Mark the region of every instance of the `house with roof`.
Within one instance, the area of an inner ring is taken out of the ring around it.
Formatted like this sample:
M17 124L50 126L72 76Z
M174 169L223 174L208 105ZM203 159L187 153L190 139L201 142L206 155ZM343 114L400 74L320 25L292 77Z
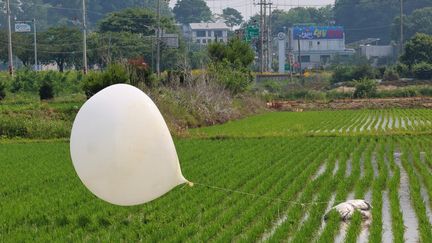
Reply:
M190 23L189 25L183 26L183 30L185 37L191 41L191 42L203 45L206 45L213 42L222 42L226 43L228 40L228 31L231 29L224 23Z

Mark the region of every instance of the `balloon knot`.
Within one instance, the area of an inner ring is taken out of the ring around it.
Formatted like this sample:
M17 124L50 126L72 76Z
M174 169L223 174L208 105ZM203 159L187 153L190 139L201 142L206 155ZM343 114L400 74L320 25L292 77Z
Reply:
M195 186L194 185L194 183L189 181L187 181L187 184L191 187Z

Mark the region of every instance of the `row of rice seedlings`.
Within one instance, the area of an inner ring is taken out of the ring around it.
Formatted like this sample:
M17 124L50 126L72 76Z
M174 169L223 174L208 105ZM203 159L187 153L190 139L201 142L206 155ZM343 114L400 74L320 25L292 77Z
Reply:
M271 237L280 225L288 218L287 213L289 210L285 209L288 207L298 206L298 204L290 204L284 203L283 207L280 205L273 205L273 214L269 214L263 219L261 219L257 222L248 230L243 231L242 235L246 236L245 240L253 240L259 236L264 239ZM323 175L329 171L333 171L335 164L336 155L333 150L332 150L327 153L328 157L321 164L318 171L314 173L313 178L308 179L311 180L313 185L309 185L302 193L297 195L297 201L301 202L305 202L303 209L305 209L309 204L308 198L304 197L309 193L306 191L316 186L317 186L322 179ZM284 212L282 217L280 214L281 208L282 208ZM277 217L275 221L275 216ZM325 166L325 170L323 169ZM323 159L320 160L323 161Z
M414 168L410 162L415 159L412 153L413 148L407 144L407 139L403 139L401 142L405 152L402 157L402 164L408 174L410 186L410 190L411 200L419 222L420 237L423 242L427 242L428 240L432 239L432 225L428 218L426 210L426 206L421 193L421 184L417 175Z
M409 145L412 152L412 163L415 174L418 175L418 178L421 185L421 195L426 208L426 213L430 223L432 224L432 200L431 196L432 192L432 178L428 172L427 168L425 168L424 163L424 152L420 152L420 149L423 149L423 144L420 138L414 138L409 141Z
M191 195L193 193L202 194L201 188L193 188L194 192L192 190L174 190L167 195L156 201L142 206L133 207L126 210L115 210L117 214L107 217L112 221L117 221L122 222L132 228L137 222L142 232L145 232L144 236L139 235L139 238L149 241L161 239L168 234L175 234L177 228L179 228L187 222L189 214L185 214L185 212L193 213L194 211L190 209L196 206ZM193 143L198 142L201 146L201 150L207 150L208 155L210 151L214 151L223 146L227 146L226 151L228 154L235 153L234 142L228 140L223 142L216 141L212 143L208 141L192 141ZM215 167L216 163L209 163L206 169L210 169L210 176L213 168L217 172L219 168ZM158 224L162 224L165 231L160 231L157 226ZM160 211L160 205L165 205L164 210ZM193 149L197 144L192 144L189 148ZM176 205L172 205L173 198L175 198ZM183 148L179 148L180 154L182 154ZM175 224L167 224L167 222L175 222ZM162 219L160 220L154 220L155 217ZM138 236L134 236L131 238L138 238ZM191 171L189 168L188 170L189 174ZM212 158L208 158L207 159L212 160ZM205 196L203 193L203 199Z
M173 234L185 224L185 222L191 222L190 215L196 212L198 202L197 198L192 195L200 195L199 198L203 198L211 200L212 197L206 197L208 190L204 191L203 188L195 187L188 190L184 190L178 189L171 192L166 196L158 200L154 203L150 203L142 206L149 206L153 205L160 208L160 205L165 205L163 211L154 213L146 208L143 208L144 215L142 220L146 222L142 228L145 227L147 235L150 235L148 239L149 241L159 239L163 239L166 235ZM210 150L207 151L207 155L213 155L212 151L218 151L222 147L226 147L225 153L217 156L207 157L208 163L208 168L201 168L201 173L209 169L208 174L212 178L217 178L216 176L212 176L213 170L217 172L219 169L222 173L223 169L228 174L234 170L227 171L226 168L222 168L224 164L218 163L212 163L220 159L223 161L230 159L231 155L237 153L242 154L243 151L235 151L239 149L238 141L229 140L221 141L206 141L202 140L197 142L201 144L201 149L206 150L210 147ZM148 223L152 216L153 213L156 217L162 217L162 224L164 224L164 233L154 227L154 224ZM132 223L136 221L134 215L142 215L142 213L133 214L128 210L123 214L115 215L120 218L126 218ZM252 161L246 162L238 158L233 159L234 164L233 169L236 170L244 167ZM251 145L256 142L252 140L247 142ZM197 146L191 145L188 149L193 149ZM173 198L175 198L176 205L172 205ZM179 148L180 154L182 154L182 148ZM166 224L166 222L173 222L173 224ZM190 173L191 169L188 169L188 173ZM202 165L197 165L197 167L204 166ZM163 217L158 215L162 214L163 212ZM199 158L194 159L199 161ZM146 225L149 225L148 230ZM265 148L262 149L264 152Z
M373 204L372 213L372 223L370 229L369 242L380 242L382 238L382 209L383 201L382 194L386 187L388 175L388 169L385 162L384 157L385 149L384 144L380 140L381 144L379 147L377 159L378 173L378 177L373 181L372 186L372 206Z
M305 242L313 240L316 236L322 225L323 215L327 212L325 212L328 207L328 204L316 204L311 208L309 218L295 234L293 238L293 242ZM345 172L344 170L342 173L336 175L328 185L325 185L318 197L318 201L329 201L332 196L332 192L339 182L344 180ZM354 168L354 172L360 170L360 163L359 158L353 155L353 161L354 167L357 167L357 169ZM352 139L350 142L352 143ZM362 148L364 147L360 146Z
M300 198L299 202L305 202L305 205L297 204L292 204L289 208L286 213L287 220L282 223L275 231L273 235L267 241L274 242L278 242L291 236L301 224L301 220L307 212L310 207L314 197L317 191L321 191L328 183L331 179L330 175L334 169L329 167L324 173L315 180L309 183L305 186L303 185L305 189Z
M351 115L352 118L348 121L343 123L341 122L337 125L339 128L338 132L344 134L349 133L347 132L353 131L356 126L359 122L361 122L364 117L364 111L350 111L352 112Z
M255 193L258 185L272 178L279 179L274 175L274 171L281 168L290 168L294 163L291 159L299 159L305 157L303 153L309 153L314 154L313 151L322 149L323 144L316 144L314 141L311 145L310 150L293 150L298 154L290 154L286 155L282 153L283 157L279 158L272 158L271 160L275 162L270 166L266 166L269 168L261 168L253 173L250 173L254 178L243 179L239 180L238 176L242 174L241 170L237 171L237 175L233 175L233 179L245 183L245 185L240 187L234 186L229 186L228 188L234 189L242 191ZM208 239L216 235L220 230L223 224L221 218L226 214L220 214L225 208L232 209L239 209L239 207L233 207L238 203L243 201L243 199L248 199L247 196L239 194L232 194L230 198L226 199L226 192L221 192L221 201L219 201L214 204L209 205L210 209L203 212L199 215L200 219L199 234L195 235L193 239L201 241L199 239L204 240ZM301 166L305 166L304 162L297 164L291 170L295 172L298 171ZM248 166L242 169L249 172L252 168ZM266 165L258 156L256 161ZM297 147L302 147L300 143ZM287 149L283 149L279 151L284 151ZM303 144L306 140L302 140ZM274 141L281 141L281 139ZM242 159L245 160L247 156ZM270 143L273 140L269 140ZM319 148L315 147L319 145ZM291 176L291 173L287 174ZM207 223L208 225L203 225Z
M272 205L266 212L265 216L261 217L258 221L256 221L249 227L243 231L239 238L246 241L253 241L259 238L266 239L272 236L277 229L288 217L286 213L288 207L291 207L295 204L291 204L284 202L280 202ZM336 154L333 149L328 153L327 164L326 169L324 173L334 167L334 162ZM314 180L315 184L319 178L322 178L323 174L322 174ZM305 199L297 199L297 201L302 201ZM334 144L337 146L340 144ZM302 194L306 194L303 191ZM283 213L281 216L281 210ZM297 198L301 196L299 195Z
M264 203L261 203L260 207L256 207L251 213L251 217L246 221L242 219L242 225L237 224L232 228L235 228L234 232L226 234L224 231L223 237L216 239L222 241L232 239L229 235L235 236L233 241L242 240L247 242L250 241L256 241L266 228L265 226L270 226L270 223L275 221L275 216L279 216L276 212L280 207L280 203L296 206L300 206L297 203L281 202L276 201L272 202L265 201L260 199ZM279 189L279 194L284 195L289 195L288 192L294 196L290 199L299 202L307 202L308 198L303 197L311 190L319 185L317 181L313 181L306 186L304 185L304 181L310 181L312 176L318 169L321 165L323 161L327 160L330 153L330 150L324 156L320 154L310 162L313 166L312 168L308 168L298 176L296 183L292 183L289 190L286 188L287 182L278 183L274 186Z
M310 157L305 157L304 162L310 162L296 173L291 174L287 173L285 168L280 168L271 176L275 178L275 181L266 180L262 185L266 185L258 189L255 193L269 197L267 198L257 198L253 204L246 198L240 202L243 204L237 207L237 212L232 214L232 217L227 218L232 221L224 225L227 229L215 236L216 241L225 241L233 238L237 235L241 233L241 231L251 226L253 220L261 217L260 216L265 210L270 205L281 196L286 196L286 191L288 190L285 185L290 184L291 189L296 188L297 193L304 190L303 184L302 182L310 179L314 172L318 170L319 166L326 157L327 153L322 154L318 149L312 153L309 154ZM332 144L325 144L328 146L323 149L328 151ZM295 186L297 182L297 187Z
M285 224L284 228L280 228L279 235L275 234L271 241L279 241L291 235L293 235L292 241L296 241L307 237L312 239L314 235L314 231L318 230L322 220L324 212L320 212L319 208L325 208L322 210L325 210L327 203L317 203L317 204L308 205L312 207L309 212L309 216L307 220L302 224L299 230L297 230L297 220L293 218L293 222ZM345 163L341 163L345 165L339 167L340 173L336 175L337 179L331 177L333 170L328 170L329 176L326 175L327 179L319 189L319 192L316 198L317 202L328 202L330 199L336 181L343 179L346 171ZM350 152L354 151L354 144L347 144L345 140L346 148L345 146L346 151L342 151L340 161L346 161L349 159L349 155L348 151ZM293 213L295 213L297 209L293 209Z
M347 197L354 187L360 175L360 166L354 166L350 177L337 181L336 191L336 195L335 204L346 200ZM330 242L334 241L336 233L338 232L340 224L340 217L330 216L327 222L327 224L319 238L317 242ZM362 138L361 145L357 147L353 154L353 158L359 158L363 152L365 148L364 144L366 140ZM359 161L359 159L354 159L353 161Z
M343 131L346 133L352 132L357 127L358 123L360 123L364 117L364 112L363 110L361 111L356 111L355 113L356 115L351 123L347 124L347 128Z
M421 185L417 176L413 168L409 162L412 157L410 150L407 145L405 138L403 141L401 138L402 150L403 148L402 160L402 164L409 177L410 191L411 201L415 210L419 224L420 237L423 242L427 242L428 240L432 239L432 226L428 219L425 204L423 203L423 199L421 195Z
M363 159L364 175L356 185L354 191L355 198L365 198L365 195L371 184L374 179L374 170L372 164L372 153L374 149L374 142L371 142L368 147L365 151L363 155ZM360 233L361 229L362 219L361 215L356 213L353 217L348 228L345 240L347 242L354 242L358 237Z
M385 141L388 145L386 153L388 161L390 162L390 168L392 172L393 176L391 178L388 182L389 195L391 211L392 226L393 238L394 243L400 243L404 242L404 234L405 228L403 222L403 217L402 213L400 209L399 192L398 192L400 184L400 169L396 164L394 158L395 147L395 143L394 139L386 139Z
M239 161L244 161L248 162L241 167L227 170L227 164L223 163L221 165L226 168L213 178L217 179L206 183L206 184L214 186L248 192L252 192L257 186L270 177L276 168L293 165L284 160L290 156L297 156L290 153L286 154L282 153L275 153L271 159L267 151L271 148L278 150L276 143L281 142L285 145L280 151L286 150L288 144L284 144L281 139L269 139L263 150L249 151L249 146L240 146L240 148L235 156ZM234 194L224 191L215 191L211 188L201 187L204 195L193 198L198 202L195 204L202 205L200 210L192 210L196 213L191 220L197 223L187 225L171 236L180 240L184 237L188 236L191 231L199 234L193 234L190 236L206 239L210 238L218 232L223 224L221 219L222 215L221 212L226 208L234 208L233 204L237 203L240 199L245 197L245 195ZM319 144L312 141L311 148L316 148ZM292 152L301 154L300 149L294 149ZM231 159L225 160L230 162L230 166L236 162ZM249 140L236 140L241 143L244 142L247 144ZM262 144L262 140L255 140L258 142L254 145ZM301 143L296 143L295 145L300 147ZM242 153L244 149L250 153ZM228 199L227 194L232 194ZM231 174L227 173L229 171L233 172ZM266 163L262 161L271 161Z
M413 142L412 141L411 146L413 149L413 154L415 155L415 159L413 160L414 166L416 170L417 173L420 174L422 182L429 196L429 202L428 202L431 208L432 208L432 178L431 174L432 170L430 167L429 169L427 163L428 159L430 162L430 152L426 152L426 150L429 150L431 144L427 142L424 138L425 137L420 137L415 139L415 143ZM420 156L421 153L424 156ZM418 146L420 143L420 147Z

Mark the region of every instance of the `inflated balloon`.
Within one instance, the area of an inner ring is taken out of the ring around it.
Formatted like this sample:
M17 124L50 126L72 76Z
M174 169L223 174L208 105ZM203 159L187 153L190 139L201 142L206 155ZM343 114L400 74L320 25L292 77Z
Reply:
M86 187L98 197L113 204L126 206L146 203L161 196L180 184L189 182L182 175L177 155L173 141L167 126L159 110L149 97L140 90L132 86L124 84L118 84L106 88L93 96L82 106L75 119L72 130L70 142L71 157L77 174Z

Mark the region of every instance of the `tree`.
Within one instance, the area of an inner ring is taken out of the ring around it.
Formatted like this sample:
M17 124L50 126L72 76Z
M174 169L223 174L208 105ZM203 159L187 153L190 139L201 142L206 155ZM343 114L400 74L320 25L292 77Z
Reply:
M82 61L82 34L80 30L76 28L64 27L55 27L49 28L46 32L42 33L38 44L39 50L39 59L42 63L49 64L54 62L58 65L60 72L63 72L66 65L73 65L77 66L81 65Z
M221 62L225 60L234 65L243 67L247 67L251 65L254 60L255 56L254 52L251 47L247 43L243 41L238 38L231 38L227 44L221 43L219 42L210 44L208 47L208 52L210 59L214 62Z
M380 38L381 42L387 44L391 39L391 32L394 19L400 15L400 0L361 1L359 0L336 0L334 8L336 23L345 27L346 36L346 40L348 43L372 37L376 38ZM409 15L416 9L427 7L432 5L432 0L418 0L414 1L404 1L404 14Z
M210 21L212 17L212 13L210 9L207 5L205 1L201 0L179 0L173 8L173 12L177 21L183 24L195 23L206 22Z
M102 32L121 32L140 33L144 35L154 35L154 29L157 24L155 13L147 9L139 8L131 8L123 10L117 12L113 12L109 14L101 20L98 24L98 29Z
M228 7L228 8L223 9L223 13L222 16L224 20L225 18L225 22L229 27L233 28L232 27L239 25L243 22L243 17L240 12L233 8Z
M432 7L429 7L416 10L409 16L404 15L404 33L405 39L409 39L417 33L432 34ZM392 32L392 36L394 40L399 40L400 36L400 17L395 17Z
M152 48L152 38L147 36L147 37L141 35L128 32L94 32L89 35L88 42L88 46L89 50L88 55L90 64L97 64L102 67L104 67L116 60L118 61L132 58L143 57L147 61L151 60Z
M302 7L293 8L288 11L280 10L274 10L272 13L272 32L275 33L284 31L284 27L291 27L295 24L306 23L311 23L319 25L329 25L334 19L332 6L327 6L320 8L314 8L310 7L306 8ZM256 17L252 20L254 21L258 18Z
M417 34L411 39L407 42L405 46L405 50L403 56L401 56L401 62L409 66L410 69L416 64L424 62L432 64L432 36L430 35L420 33Z

